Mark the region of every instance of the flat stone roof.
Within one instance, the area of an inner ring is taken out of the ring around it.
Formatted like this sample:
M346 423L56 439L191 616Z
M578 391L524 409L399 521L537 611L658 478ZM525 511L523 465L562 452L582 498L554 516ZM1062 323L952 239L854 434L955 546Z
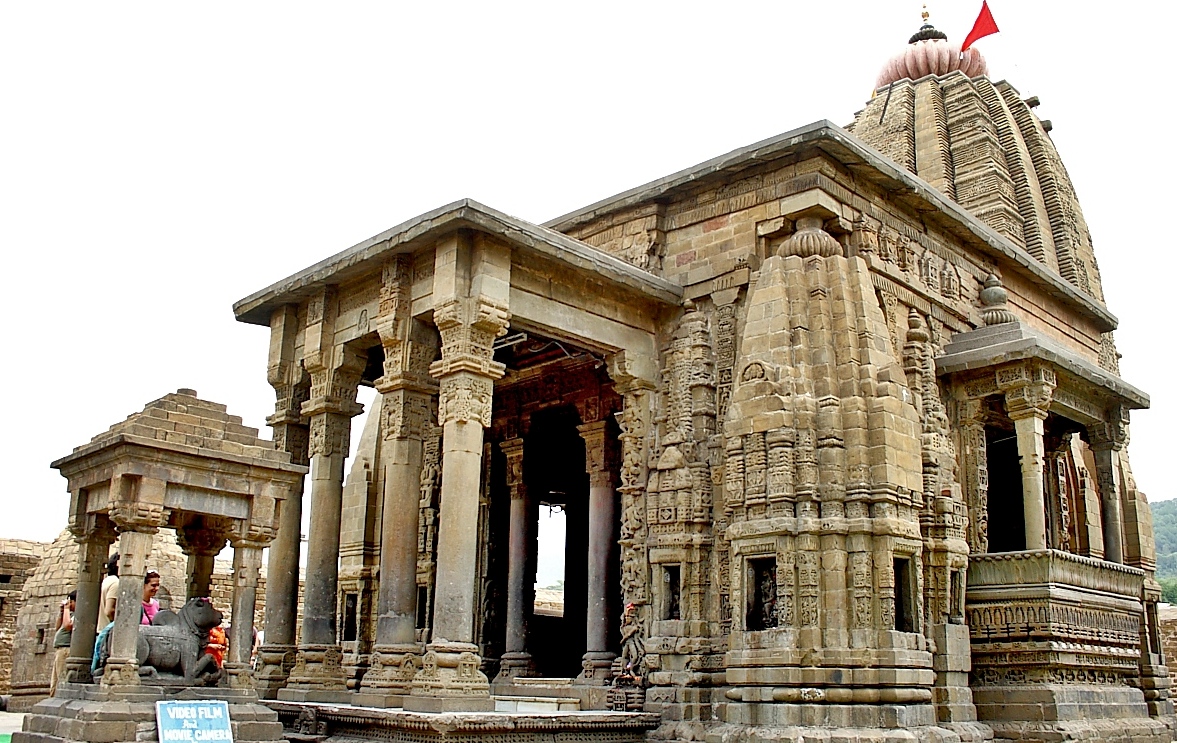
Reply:
M351 247L278 282L235 303L233 308L236 319L243 322L268 326L273 309L285 304L296 303L328 284L338 284L375 270L391 256L412 251L458 229L467 228L498 236L517 248L550 258L575 270L590 272L608 282L659 302L677 306L681 302L683 290L679 285L644 271L567 235L505 214L470 199L462 199L416 217Z
M1081 358L1051 339L1041 335L1019 322L1010 322L981 328L955 335L935 360L937 373L945 375L994 366L1006 362L1032 358L1042 359L1122 400L1130 409L1145 409L1151 405L1148 395L1115 375Z
M694 166L608 198L544 223L544 227L565 231L611 213L665 197L678 191L767 162L810 150L820 150L840 162L853 172L888 192L899 202L922 215L926 221L990 256L1012 263L1017 270L1052 295L1094 320L1103 332L1113 331L1119 322L1099 301L1080 290L927 183L832 122L822 120L732 151Z

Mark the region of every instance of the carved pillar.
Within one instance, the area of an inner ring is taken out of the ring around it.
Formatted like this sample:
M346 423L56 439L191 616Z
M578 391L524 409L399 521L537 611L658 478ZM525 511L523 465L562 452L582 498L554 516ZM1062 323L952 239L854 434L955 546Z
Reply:
M363 409L355 400L359 380L366 363L366 356L344 346L308 357L305 362L311 377L311 397L302 407L303 415L310 417L311 515L306 572L311 578L305 583L302 628L296 664L289 675L287 690L344 691L346 687L336 629L339 545L345 462L349 452L351 418ZM328 367L324 362L333 358L338 365Z
M427 368L436 353L436 342L410 317L412 257L405 255L390 260L383 269L379 315L375 322L385 353L383 376L375 384L382 397L380 467L383 473L382 532L380 543L380 577L377 604L376 642L370 670L363 679L363 688L397 696L409 693L412 679L420 665L422 649L416 641L417 561L420 486L423 457L423 441L434 420L432 395L436 390Z
M496 682L535 675L535 668L526 646L528 608L526 604L529 594L526 583L528 573L529 549L534 543L534 524L531 517L530 501L523 475L524 443L521 437L499 442L506 458L506 483L510 493L510 525L508 567L508 599L505 649Z
M186 599L211 596L211 581L215 559L226 543L226 537L223 531L214 524L210 524L208 519L198 519L177 530L177 540L188 559L187 568L188 580Z
M79 546L77 597L75 609L75 623L72 635L65 679L73 683L92 683L91 666L99 607L101 582L106 574L105 565L115 534L108 520L102 516L88 515L83 523L71 523L70 528Z
M1021 467L1026 546L1026 550L1041 550L1048 548L1044 471L1045 457L1044 422L1047 415L1053 389L1053 384L1037 383L1017 387L1006 391L1005 396L1008 413L1014 422Z
M296 659L296 628L299 588L299 571L301 544L303 485L302 480L291 490L281 506L279 528L270 548L266 585L265 644L259 649L255 683L258 694L264 698L275 698L280 688L284 687ZM266 420L272 428L276 448L290 454L292 464L309 465L309 428L300 411L310 392L303 370L295 361L295 346L300 330L295 306L286 306L275 311L271 319L271 339L268 378L276 393L275 413Z
M623 400L623 410L615 416L619 425L621 514L620 521L620 576L622 599L625 606L621 621L621 657L613 662L614 685L636 687L634 704L639 710L644 696L642 689L647 671L645 659L645 642L651 623L648 558L646 553L649 530L647 522L646 487L649 475L649 438L652 414L651 406L657 385L652 381L658 377L657 357L646 358L622 352L609 357L609 374Z
M137 653L138 628L141 620L143 583L155 533L164 522L163 507L166 482L149 478L126 475L117 475L112 479L110 492L113 504L109 516L119 530L119 581L117 606L113 629L110 633L110 654L102 678L103 686L135 686L139 684Z
M442 427L442 474L432 640L412 685L412 696L404 700L405 710L433 711L493 709L488 681L479 668L481 661L474 631L475 598L477 589L479 516L483 450L483 427L490 427L494 381L502 376L506 367L493 360L493 340L505 332L509 321L510 249L478 234L473 238L460 233L436 246L434 322L441 337L441 359L430 366L430 374L440 382L438 419Z
M1102 426L1089 427L1092 451L1095 459L1101 504L1101 518L1104 547L1104 558L1109 561L1122 564L1124 560L1123 541L1120 454L1125 445L1127 428L1124 422L1124 414L1118 407L1113 410L1109 421Z
M966 492L966 502L969 516L967 538L971 553L976 554L988 552L988 476L987 447L984 422L982 415L984 409L983 400L967 400L962 403L959 429L964 473L963 482Z
M613 615L609 579L609 569L614 556L615 494L612 461L606 421L596 421L577 426L586 446L586 468L589 475L589 540L587 600L586 651L582 663L583 670L578 680L587 683L604 684L610 679L612 661L617 655L607 647L608 623Z
M233 567L234 585L232 599L232 616L231 633L228 638L228 653L224 666L230 688L254 689L251 661L253 638L252 632L255 614L257 589L259 582L262 551L265 543L246 539L234 539L232 545L234 550Z

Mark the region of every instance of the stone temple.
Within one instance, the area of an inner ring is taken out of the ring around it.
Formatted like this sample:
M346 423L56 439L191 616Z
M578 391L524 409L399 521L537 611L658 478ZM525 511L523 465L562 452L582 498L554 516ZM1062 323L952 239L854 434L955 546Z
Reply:
M1177 729L1159 637L1152 520L1127 458L1129 411L1148 407L1147 396L1118 377L1114 316L1106 309L1091 240L1071 181L1032 100L988 77L984 60L925 25L884 69L873 98L846 130L823 121L756 143L538 226L466 199L425 213L239 301L236 319L271 328L268 378L276 393L274 445L311 471L282 501L267 576L265 639L252 684L297 734L424 740L430 712L483 723L488 740L671 740L1170 741ZM542 502L568 512L563 616L534 611L537 513ZM477 715L494 709L610 710L552 738L524 725L509 736ZM380 392L347 482L350 424L361 384ZM297 600L302 510L310 515L305 598Z

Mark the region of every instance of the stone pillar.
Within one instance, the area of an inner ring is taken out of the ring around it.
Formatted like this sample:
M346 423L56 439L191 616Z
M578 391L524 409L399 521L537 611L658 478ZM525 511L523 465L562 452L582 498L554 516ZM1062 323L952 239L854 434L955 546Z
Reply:
M188 524L177 531L177 540L188 559L187 565L188 579L186 599L211 596L211 582L215 559L226 543L226 538L223 531L208 523L209 519L202 519Z
M490 427L494 381L502 376L506 367L493 360L493 340L507 331L511 249L483 235L457 234L438 243L436 248L434 282L434 321L441 339L441 359L430 366L430 374L440 382L438 419L443 428L442 467L433 633L421 669L413 680L412 695L404 700L405 710L437 712L455 710L477 711L493 709L474 634L474 604L477 573L480 486L482 469L483 427Z
M113 628L110 632L110 653L102 678L103 686L139 686L137 652L138 630L141 621L143 584L146 567L156 529L145 523L119 523L120 532L119 545L119 581L117 606Z
M282 503L277 534L271 544L267 571L264 643L259 650L255 681L256 692L263 698L274 698L285 685L296 660L296 627L299 592L299 571L301 544L303 486L301 480ZM309 394L309 387L302 378L303 370L294 362L295 348L300 329L297 320L297 307L288 306L275 310L271 320L271 339L268 378L276 393L275 413L266 420L272 428L276 448L289 453L293 464L309 465L309 427L302 418L301 407Z
M384 373L374 384L382 396L378 468L382 471L382 532L380 540L380 576L377 600L376 636L369 670L362 680L364 694L382 694L385 706L399 706L420 666L423 649L416 640L417 554L422 466L425 434L433 428L435 383L429 375L428 362L436 357L436 340L427 327L411 318L412 256L400 254L383 266L379 311L374 323L384 349Z
M534 524L531 514L530 501L523 475L524 445L523 438L514 438L499 443L506 457L506 483L510 493L510 514L507 623L505 648L496 682L510 682L512 678L535 676L535 666L526 646L528 609L527 600L530 595L526 585L530 552L534 542Z
M142 593L147 561L150 555L155 533L164 522L163 507L167 482L151 478L117 473L111 478L110 495L111 502L110 517L119 530L119 580L117 605L113 628L110 632L110 653L102 678L103 686L139 686L137 654L138 628L140 624L142 608Z
M406 389L388 389L379 381L377 387L383 392L380 458L380 467L383 471L382 532L380 547L380 577L377 601L376 642L370 669L363 679L364 691L399 696L385 701L391 704L400 704L399 695L408 694L423 651L416 639L416 604L417 534L419 522L419 503L424 429L432 423L431 401L428 393Z
M1045 457L1044 422L1047 415L1053 389L1053 384L1037 383L1022 386L1005 391L1006 405L1010 418L1014 421L1018 451L1021 463L1026 550L1040 550L1048 548L1044 471Z
M335 353L318 355L337 358L338 365L329 367L307 360L306 364L311 376L311 398L302 406L302 413L310 418L311 516L306 572L309 577L304 586L302 631L295 665L279 698L297 701L326 701L329 697L314 694L346 692L346 686L336 628L340 532L345 462L349 452L351 418L363 409L355 401L359 378L366 364L366 356L346 347L334 349Z
M228 652L224 665L230 688L254 689L251 660L253 640L252 632L254 621L257 590L259 582L262 551L265 544L248 540L234 539L233 544L234 553L233 562L234 585L232 599L232 617L231 632L228 638Z
M610 566L615 558L616 544L614 537L615 513L615 492L613 470L613 459L605 420L577 426L586 446L586 468L589 475L589 541L587 595L586 651L582 663L583 670L577 680L582 683L605 684L611 680L611 665L617 654L608 649L608 623L614 614L611 599L614 592L609 584Z
M983 400L971 400L961 403L961 415L959 424L961 451L963 455L964 471L961 479L965 490L965 498L969 516L967 538L970 549L973 553L986 553L988 549L988 478L987 445L983 415L984 407Z
M71 524L71 529L79 546L79 575L77 583L77 597L75 609L75 625L72 635L65 679L74 683L92 683L91 665L100 600L100 586L106 574L105 564L115 535L105 518L101 517L102 524L93 523L98 518L91 516L86 520L92 523L77 525Z
M1103 425L1089 427L1091 446L1095 461L1101 504L1100 510L1104 545L1104 559L1116 563L1124 564L1122 501L1122 489L1120 465L1121 452L1125 445L1126 427L1121 424L1121 415L1117 409L1110 422Z

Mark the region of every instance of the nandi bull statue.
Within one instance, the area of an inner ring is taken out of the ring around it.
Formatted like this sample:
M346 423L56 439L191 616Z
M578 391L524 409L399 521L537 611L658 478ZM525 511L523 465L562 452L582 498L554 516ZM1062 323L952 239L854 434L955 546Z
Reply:
M144 683L166 685L205 686L217 685L222 673L214 659L205 653L209 630L221 624L223 617L207 598L192 598L177 613L167 610L158 611L151 625L140 626L137 644L137 660L140 675ZM108 653L109 637L104 637L98 664L104 666Z

